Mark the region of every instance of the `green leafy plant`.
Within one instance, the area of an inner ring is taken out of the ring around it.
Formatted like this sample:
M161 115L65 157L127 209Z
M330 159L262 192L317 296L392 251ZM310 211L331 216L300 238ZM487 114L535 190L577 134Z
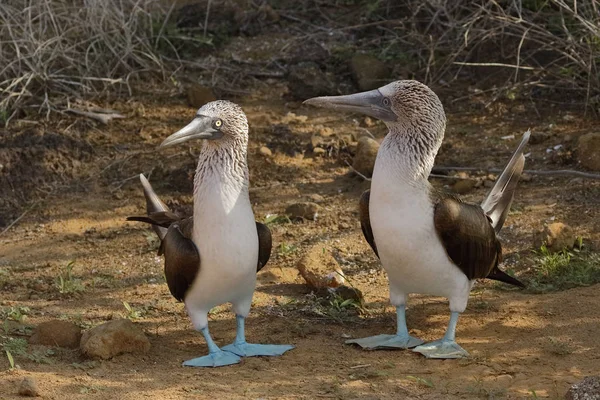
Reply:
M415 382L422 386L433 388L434 386L433 382L430 380L420 377L409 375L405 377L406 378Z
M10 351L9 350L5 350L6 355L9 363L10 368L12 371L15 367L15 364L14 359Z
M264 222L264 224L268 226L281 224L285 224L292 223L290 219L287 215L269 214L265 217Z
M9 338L3 345L3 350L6 352L10 352L11 356L23 356L27 355L27 350L28 344L26 340L22 338Z
M296 251L297 249L297 247L293 245L291 245L285 242L282 242L279 247L279 254L284 256L287 255L288 255Z
M534 252L536 256L534 260L535 265L534 269L535 275L530 279L529 284L530 289L537 292L545 292L555 290L561 290L578 286L586 286L600 282L600 255L593 253L580 250L583 246L582 240L578 240L579 248L575 248L571 251L565 249L559 252L554 253L548 250L546 246L542 246L539 250Z
M127 316L125 316L129 319L137 319L141 317L142 315L142 313L140 311L136 310L132 307L131 307L129 303L125 301L123 301L123 305L125 308L127 312Z
M55 284L60 293L68 295L78 294L86 290L85 289L81 279L75 278L72 272L75 262L76 261L70 261L67 265L59 274L55 280Z

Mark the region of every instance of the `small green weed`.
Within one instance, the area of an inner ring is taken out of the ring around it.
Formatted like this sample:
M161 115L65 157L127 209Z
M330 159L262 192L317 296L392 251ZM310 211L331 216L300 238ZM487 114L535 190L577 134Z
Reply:
M131 320L140 318L142 316L142 312L136 310L130 306L128 302L124 301L123 300L123 305L125 308L127 312L126 318L130 319Z
M27 354L27 350L28 344L26 340L22 338L7 338L2 347L5 352L9 352L13 356L24 356Z
M430 380L420 377L409 375L405 377L406 378L415 382L422 386L433 388L434 386L433 382Z
M75 262L76 261L70 261L64 269L55 280L56 286L60 293L68 295L78 294L86 290L80 278L79 279L74 277L72 272Z
M565 250L555 253L550 252L545 246L542 246L539 251L535 251L536 256L535 261L535 275L530 279L528 287L535 292L545 292L557 290L562 290L578 286L588 286L600 282L600 255L575 248L571 251ZM580 239L579 244L583 245Z
M55 355L55 354L54 350L50 349L45 349L47 350L37 350L31 353L32 354L27 354L27 358L28 358L32 361L39 364L51 364L53 361L48 357L51 357Z
M82 387L81 387L79 391L80 394L94 394L106 389L106 387L105 386L97 385L87 385Z
M2 319L16 321L14 322L22 323L26 320L27 316L30 312L30 309L27 307L18 307L12 306L12 307L2 310L1 315Z
M544 344L544 349L550 353L559 356L564 356L574 353L575 349L572 342L554 337L547 337L548 341Z
M10 369L11 370L15 369L15 362L11 352L9 350L5 350L6 355L9 363Z
M279 255L285 256L294 253L297 249L297 247L293 245L291 245L285 242L282 242L279 247Z
M269 214L265 217L264 222L264 224L268 226L291 223L290 219L287 215Z

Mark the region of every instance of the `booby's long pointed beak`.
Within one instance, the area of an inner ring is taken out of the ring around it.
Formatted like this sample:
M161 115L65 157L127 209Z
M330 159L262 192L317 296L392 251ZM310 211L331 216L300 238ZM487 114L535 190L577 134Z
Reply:
M316 97L306 100L302 103L320 107L327 108L335 110L360 113L385 121L396 121L397 117L390 107L391 101L384 96L378 89L349 95Z
M204 115L198 115L189 124L180 130L166 138L160 145L159 148L162 148L185 142L192 139L206 139L211 140L223 138L223 133L218 129L214 125L216 121L220 121Z

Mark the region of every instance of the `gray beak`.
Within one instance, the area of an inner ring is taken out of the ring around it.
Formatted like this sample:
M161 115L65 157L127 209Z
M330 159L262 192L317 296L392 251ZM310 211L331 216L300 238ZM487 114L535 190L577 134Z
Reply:
M384 104L384 97L379 90L375 89L370 91L358 93L350 95L317 97L306 100L302 103L320 107L327 108L335 110L360 113L388 122L396 121L397 117L390 107L391 102L389 100L387 105Z
M159 148L162 148L185 142L192 139L204 139L211 140L223 138L223 133L218 129L215 128L213 124L215 120L211 117L201 115L197 115L189 124L180 130L166 138L160 145Z

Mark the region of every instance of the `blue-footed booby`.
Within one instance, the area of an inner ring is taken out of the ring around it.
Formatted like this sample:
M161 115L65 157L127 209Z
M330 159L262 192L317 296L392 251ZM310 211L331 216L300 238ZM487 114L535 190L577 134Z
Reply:
M497 236L507 216L517 183L524 167L524 148L529 138L529 132L525 133L519 146L482 205L464 203L453 195L438 192L427 181L445 133L446 117L442 104L437 95L424 84L411 80L403 80L394 82L375 90L350 95L319 97L306 100L306 104L343 111L358 112L382 120L390 130L378 150L370 189L361 196L359 209L362 229L366 239L379 258L388 275L391 302L397 309L397 333L347 341L368 349L385 348L411 348L429 358L462 358L469 354L455 342L455 332L459 314L465 310L471 288L476 278L488 278L523 287L522 283L501 271L497 266L501 261L502 250ZM451 314L449 325L444 338L426 344L408 333L404 310L409 293L420 293L448 297Z
M278 356L294 347L290 345L274 345L250 344L245 341L245 320L249 313L256 282L256 274L268 261L271 251L271 233L266 226L255 221L249 197L249 175L247 163L248 125L246 117L240 106L228 101L213 101L200 108L192 122L163 141L162 148L194 139L205 139L199 156L194 182L193 205L193 217L182 218L171 212L156 194L145 177L140 175L147 206L147 215L127 219L150 223L161 240L159 254L164 255L166 280L171 293L178 300L183 302L194 327L203 334L208 346L209 355L185 361L183 366L216 367L238 363L241 356ZM213 307L227 302L231 303L236 316L237 332L235 342L220 349L213 341L208 329L208 313Z

